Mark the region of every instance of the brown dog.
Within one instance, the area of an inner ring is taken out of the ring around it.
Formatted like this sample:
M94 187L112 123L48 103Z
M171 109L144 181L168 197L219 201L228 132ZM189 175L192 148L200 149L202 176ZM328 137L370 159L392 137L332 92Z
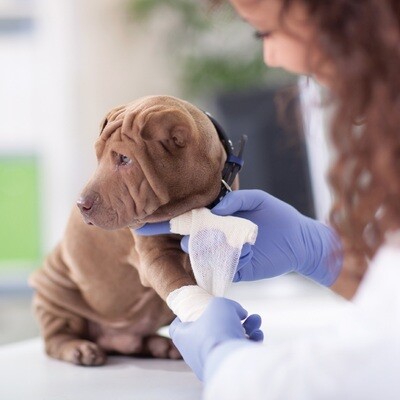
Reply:
M159 328L170 323L174 316L164 301L170 292L182 286L194 283L188 257L180 248L180 237L176 235L163 235L151 237L138 237L130 231L148 222L165 221L192 209L208 205L217 197L221 188L221 174L226 158L226 153L213 124L203 112L187 102L168 96L154 96L143 98L125 106L114 109L107 115L95 146L98 160L97 170L85 188L78 203L82 216L77 208L72 212L63 240L47 258L42 268L32 275L31 283L36 290L34 305L41 327L47 353L52 357L82 365L102 365L108 352L167 358L180 358L179 354L169 339L156 335Z

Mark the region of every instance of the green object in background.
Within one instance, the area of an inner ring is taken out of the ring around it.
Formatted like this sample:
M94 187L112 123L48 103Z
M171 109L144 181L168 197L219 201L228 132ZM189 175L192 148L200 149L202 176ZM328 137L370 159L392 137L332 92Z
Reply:
M35 157L10 156L4 157L0 157L0 265L1 269L20 264L23 265L32 265L40 259L41 255L40 220L39 215L39 191L38 162Z

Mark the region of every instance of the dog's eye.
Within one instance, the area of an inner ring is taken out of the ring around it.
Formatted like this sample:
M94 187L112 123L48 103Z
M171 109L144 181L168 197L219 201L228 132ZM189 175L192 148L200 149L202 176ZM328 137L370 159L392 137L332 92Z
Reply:
M127 165L127 164L131 163L131 159L128 157L124 155L120 154L118 156L118 161L119 165Z

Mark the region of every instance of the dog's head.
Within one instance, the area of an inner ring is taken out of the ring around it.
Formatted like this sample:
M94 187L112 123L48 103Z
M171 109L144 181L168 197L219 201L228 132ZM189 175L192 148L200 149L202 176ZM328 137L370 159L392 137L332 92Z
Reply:
M98 162L98 166L92 178L82 192L78 205L86 222L107 229L116 229L128 226L135 229L146 223L168 220L189 210L207 205L217 197L221 186L221 173L226 157L225 152L213 124L203 112L189 103L170 96L149 96L110 111L102 124L100 135L95 145Z

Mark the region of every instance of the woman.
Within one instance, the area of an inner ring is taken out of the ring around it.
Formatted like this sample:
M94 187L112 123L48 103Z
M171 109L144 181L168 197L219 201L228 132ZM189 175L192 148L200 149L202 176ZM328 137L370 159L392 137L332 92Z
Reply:
M340 287L342 282L353 282L347 294L353 294L361 280L352 309L333 324L332 330L273 346L253 343L262 339L259 319L253 315L242 323L248 313L237 303L224 299L214 299L199 320L191 323L181 323L177 318L170 327L171 337L186 361L205 384L205 399L400 399L400 305L400 171L400 1L389 0L230 0L239 15L256 29L257 35L263 42L264 61L267 65L310 76L329 88L336 112L331 129L331 138L336 150L336 159L330 171L330 182L335 194L335 200L331 215L331 224L340 237L340 243L332 230L303 216L291 207L261 191L239 191L228 194L212 211L220 215L237 215L251 220L259 226L259 235L251 253L240 262L235 280L261 279L294 270L327 286Z

